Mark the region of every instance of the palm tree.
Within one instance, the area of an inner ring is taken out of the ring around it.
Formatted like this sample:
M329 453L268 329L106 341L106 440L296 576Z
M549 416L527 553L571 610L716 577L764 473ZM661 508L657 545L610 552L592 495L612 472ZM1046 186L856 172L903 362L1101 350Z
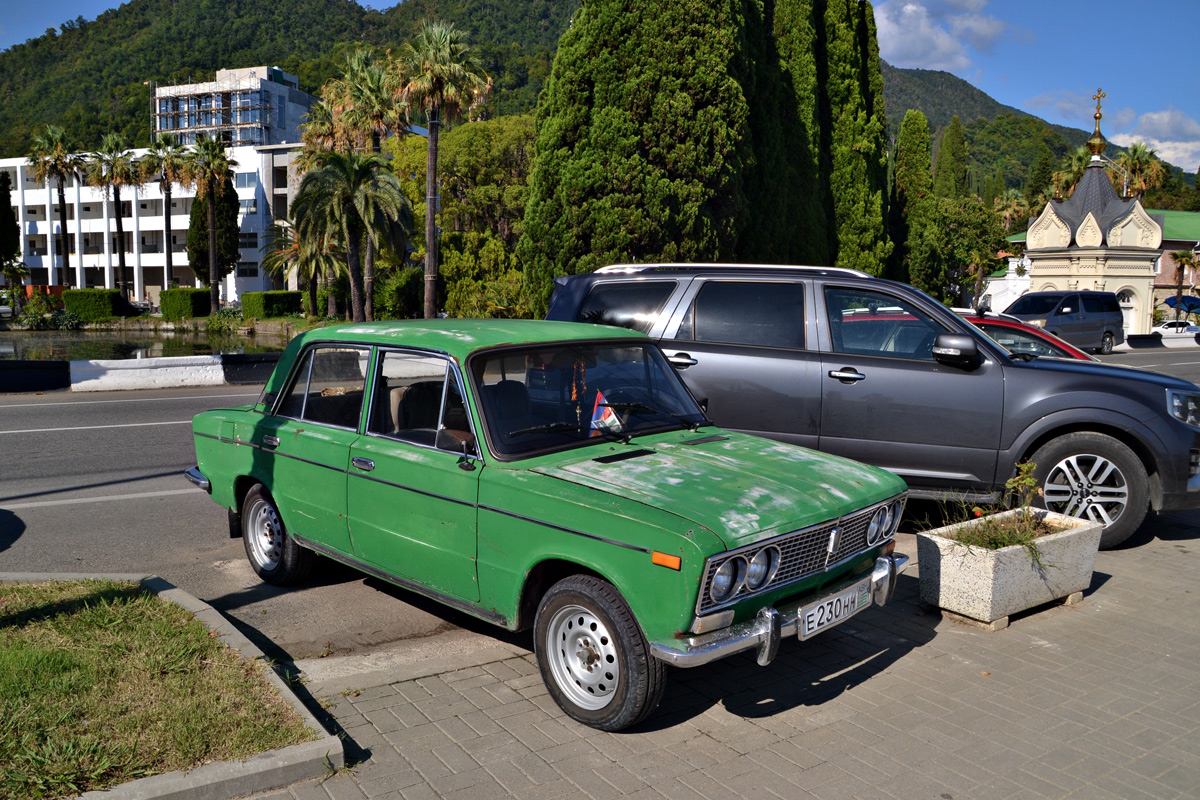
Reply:
M1183 312L1182 303L1183 287L1187 269L1192 270L1193 278L1198 265L1197 254L1189 250L1172 251L1171 256L1176 266L1175 273L1176 294L1175 315L1176 322L1180 319Z
M186 179L188 183L196 186L196 199L205 201L207 206L209 249L209 281L211 308L214 314L218 308L220 280L217 262L216 197L227 178L231 178L233 168L237 166L237 162L229 158L223 145L219 140L200 135L187 158Z
M64 279L70 284L70 273L65 185L67 177L79 177L84 164L83 157L73 152L76 148L60 126L47 126L46 130L33 138L27 162L32 167L36 181L47 183L52 179L56 180L59 212L60 242L59 250L62 260Z
M1091 154L1085 146L1080 146L1073 151L1064 162L1061 169L1055 172L1053 178L1056 195L1063 197L1068 197L1072 195L1075 187L1082 178L1085 171L1090 162Z
M452 25L441 23L427 23L418 34L414 42L403 45L399 60L398 95L405 105L407 115L417 108L425 112L429 124L427 161L425 238L426 242L425 269L424 316L429 319L436 314L437 248L435 219L436 207L436 171L438 148L438 127L443 117L449 119L458 115L464 106L470 108L482 102L491 86L477 59L466 43L464 34Z
M318 238L311 240L301 239L293 225L282 223L274 223L268 228L262 250L264 254L262 266L267 273L273 276L284 276L293 273L307 284L307 315L315 316L318 282L322 274L335 275L342 269L336 252L327 240Z
M1030 211L1022 192L1017 189L1008 189L997 200L1002 227L1009 232L1017 222L1028 219Z
M360 48L347 55L342 77L327 82L324 94L333 109L333 116L357 149L365 149L369 142L370 152L380 152L382 140L388 133L399 133L408 128L401 114L401 105L397 103L396 72L377 62L370 49Z
M1160 187L1165 182L1167 171L1162 161L1158 159L1156 151L1142 142L1133 142L1115 161L1128 172L1130 191L1140 201L1147 191Z
M399 182L389 169L387 160L381 155L330 151L315 154L316 168L304 175L292 206L292 215L302 242L336 242L345 249L351 289L352 321L365 321L365 310L361 249L364 237L377 247L386 231L381 229L381 220L399 220L407 203Z
M187 149L179 143L174 135L167 133L160 133L152 139L149 150L139 163L144 181L157 180L164 199L164 232L165 266L162 288L167 289L173 276L171 219L172 189L173 185L187 183Z
M124 137L118 133L111 133L104 136L99 150L91 154L86 165L86 176L89 183L103 190L106 200L111 196L115 207L115 217L118 243L117 249L121 289L126 299L136 299L131 296L131 289L127 267L121 195L122 187L140 187L140 176Z

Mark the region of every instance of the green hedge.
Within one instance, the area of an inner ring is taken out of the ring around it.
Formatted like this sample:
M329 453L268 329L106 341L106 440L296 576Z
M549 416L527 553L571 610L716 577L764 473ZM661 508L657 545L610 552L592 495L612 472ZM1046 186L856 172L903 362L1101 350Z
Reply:
M246 292L241 295L242 311L243 318L250 318L259 319L288 316L302 311L303 299L303 293L299 291L268 291L264 292Z
M160 295L160 304L164 320L175 321L189 318L208 317L211 312L210 294L207 288L181 288L165 290Z
M74 313L83 322L98 322L130 314L131 307L122 297L119 289L68 289L63 291L62 297L65 311Z

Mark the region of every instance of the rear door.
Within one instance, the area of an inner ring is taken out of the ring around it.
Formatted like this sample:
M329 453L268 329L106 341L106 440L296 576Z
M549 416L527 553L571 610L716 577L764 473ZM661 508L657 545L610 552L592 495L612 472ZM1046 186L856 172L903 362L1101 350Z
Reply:
M659 344L698 400L707 402L707 413L718 425L816 448L821 412L820 355L812 345L814 338L806 313L811 282L802 280L715 278L697 278L683 298L678 312Z
M821 290L823 349L819 379L822 391L819 449L889 469L904 478L914 490L951 489L988 492L994 480L1003 414L1003 367L989 359L970 372L937 363L932 356L933 341L940 332L960 333L899 293L879 289L827 284Z

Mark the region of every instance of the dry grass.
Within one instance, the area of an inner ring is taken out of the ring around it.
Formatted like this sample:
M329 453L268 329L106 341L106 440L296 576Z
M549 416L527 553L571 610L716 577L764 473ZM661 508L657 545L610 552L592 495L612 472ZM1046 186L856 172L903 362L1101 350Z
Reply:
M183 608L143 591L137 584L102 581L72 581L40 584L0 585L0 798L63 797L169 771L191 769L210 762L237 759L315 738L313 732L264 679L262 663L242 659Z

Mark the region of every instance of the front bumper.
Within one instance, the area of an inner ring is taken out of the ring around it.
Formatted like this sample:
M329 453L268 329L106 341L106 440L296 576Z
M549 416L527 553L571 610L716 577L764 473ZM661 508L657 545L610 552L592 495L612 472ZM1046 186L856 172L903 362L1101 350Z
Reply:
M187 480L196 486L211 494L211 485L209 480L199 471L198 467L194 467L185 471L184 476Z
M799 609L812 597L783 604L779 608L763 607L755 618L710 633L650 642L651 655L676 667L692 667L702 665L747 649L756 648L758 664L765 666L773 660L784 636L797 636L799 623ZM884 605L891 599L899 576L909 564L909 558L901 553L878 557L871 575L871 605ZM861 580L861 576L856 576L837 585L825 588L828 594L833 594Z

